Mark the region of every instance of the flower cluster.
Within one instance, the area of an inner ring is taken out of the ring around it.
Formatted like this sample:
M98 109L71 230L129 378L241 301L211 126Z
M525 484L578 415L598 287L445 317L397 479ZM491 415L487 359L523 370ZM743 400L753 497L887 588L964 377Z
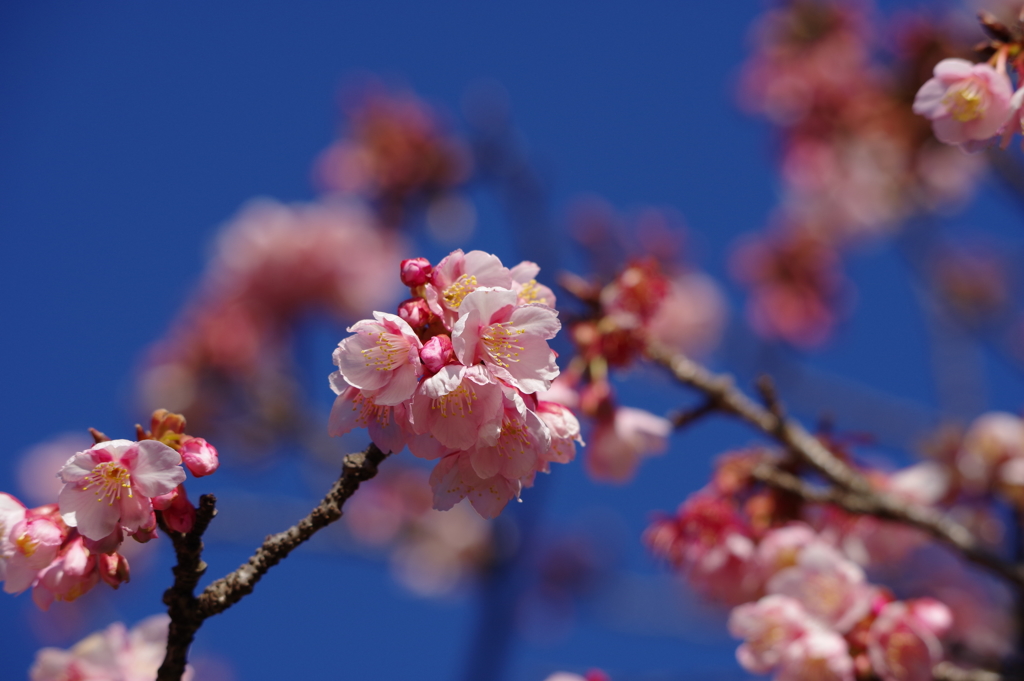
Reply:
M409 92L390 92L379 86L370 88L348 108L348 133L321 154L315 172L318 183L329 191L363 196L376 204L387 223L399 221L408 202L435 198L451 190L467 178L471 165L468 145L445 131L438 114L420 98Z
M1008 651L1008 628L999 625L1004 616L975 579L958 570L951 582L932 573L926 586L918 579L905 585L919 595L924 585L930 597L899 600L892 591L869 581L864 568L907 567L912 558L933 549L922 531L869 516L854 516L835 508L808 503L798 496L758 482L752 473L765 465L780 466L780 456L766 449L751 449L722 457L710 485L687 498L675 514L658 517L644 534L650 551L673 566L703 596L734 607L729 624L731 634L745 641L736 654L743 667L755 674L773 673L778 680L805 678L816 668L824 679L849 680L874 675L884 681L931 678L931 670L950 649L981 655L1000 655ZM923 508L947 508L983 540L992 533L983 529L984 514L967 517L967 509L978 510L978 496L995 488L1015 500L1005 483L1016 460L1024 460L1024 430L1019 417L995 413L980 418L961 439L943 445L948 454L892 473L862 472L877 490L895 500ZM822 438L822 442L844 459L850 456L837 442ZM791 472L800 473L800 467L788 462ZM962 496L968 505L955 505Z
M532 485L537 472L549 472L550 462L565 463L575 456L575 442L581 442L578 421L566 407L539 399L560 372L547 342L560 330L553 292L535 280L539 268L529 261L507 269L496 256L479 251L464 253L458 249L434 267L422 257L401 262L401 278L414 295L399 306L398 315L381 312L348 328L354 334L340 342L332 357L339 370L330 376L337 397L330 415L329 432L339 436L357 427L367 427L372 441L385 452L398 452L407 446L418 457L438 461L431 476L435 509L446 510L467 496L481 516L494 518L523 487Z
M56 503L28 509L14 496L0 493L0 575L7 593L16 594L31 589L34 602L45 611L55 601L72 601L90 590L101 580L116 589L130 578L129 562L118 552L127 535L142 544L155 537L158 522L156 512L160 512L167 529L183 533L191 530L196 510L188 500L183 483L186 477L182 464L197 478L215 472L220 462L215 448L203 439L184 434L185 421L181 416L161 410L153 414L150 432L138 427L139 441L109 440L97 433L98 444L71 456L57 474L63 483Z
M118 622L85 638L70 649L44 648L38 652L29 677L32 681L146 681L154 679L164 658L168 634L169 618L165 615L156 615L143 620L130 630ZM193 670L188 666L182 679L188 681L193 678Z

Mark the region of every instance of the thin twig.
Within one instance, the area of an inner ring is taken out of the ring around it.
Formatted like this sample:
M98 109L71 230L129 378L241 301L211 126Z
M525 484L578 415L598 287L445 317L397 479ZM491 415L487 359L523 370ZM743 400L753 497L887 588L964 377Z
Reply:
M703 393L717 404L720 411L736 416L785 447L820 472L836 489L821 490L811 487L795 476L776 477L777 486L790 485L791 491L812 496L817 500L842 506L851 512L897 521L920 529L957 550L964 558L988 569L1010 582L1018 589L1024 589L1024 568L1002 558L986 549L969 530L936 509L906 502L874 489L867 479L836 456L821 442L796 421L784 417L780 418L736 388L731 377L714 374L699 364L682 355L675 355L659 347L649 345L647 353L650 358L670 370L678 381Z
M708 399L696 407L686 410L681 410L669 415L669 420L675 429L680 429L702 418L721 409L714 399Z
M342 505L357 490L361 483L374 477L380 464L388 455L372 444L364 452L347 455L344 460L342 473L323 500L304 518L291 528L267 538L248 561L233 572L207 586L198 597L192 595L195 587L206 568L200 557L202 549L201 537L214 513L212 495L205 495L201 498L195 526L191 532L184 535L163 529L172 537L179 565L174 569L175 584L164 594L171 618L166 657L158 672L157 681L180 681L185 668L188 648L205 619L222 612L253 591L255 585L269 569L289 555L291 551L314 535L318 531L342 517ZM203 516L205 502L209 507L209 517Z

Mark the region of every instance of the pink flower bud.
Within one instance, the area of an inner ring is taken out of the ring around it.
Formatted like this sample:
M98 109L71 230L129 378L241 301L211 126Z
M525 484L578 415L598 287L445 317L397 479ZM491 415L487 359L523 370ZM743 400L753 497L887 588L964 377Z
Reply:
M433 315L429 308L428 302L421 298L412 298L401 303L398 309L398 316L405 321L414 329L419 329L429 324Z
M448 335L443 334L432 338L423 346L420 352L420 358L424 365L431 374L435 374L445 366L449 364L455 363L456 360L451 340Z
M195 517L195 509L187 497L183 483L168 493L152 499L154 509L161 512L166 523L171 530L184 533L191 530Z
M84 544L87 549L94 553L101 554L113 554L120 546L124 539L124 534L122 529L119 525L111 533L102 539L98 540L92 540L84 537Z
M189 438L182 443L180 453L184 464L195 477L202 477L213 473L219 468L219 460L217 450L210 444L202 438Z
M150 512L148 520L135 531L130 533L130 536L136 541L140 543L145 543L157 537L157 526L155 512Z
M100 554L97 558L99 575L102 580L116 590L122 583L126 583L130 581L130 569L126 558L118 553L112 554Z
M416 258L403 260L400 267L401 275L401 280L403 284L412 288L423 285L429 281L432 273L432 267L426 258Z

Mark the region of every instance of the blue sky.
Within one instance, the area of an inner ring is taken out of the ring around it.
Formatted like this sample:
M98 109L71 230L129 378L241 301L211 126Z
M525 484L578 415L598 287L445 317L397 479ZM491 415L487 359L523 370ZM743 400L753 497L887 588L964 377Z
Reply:
M143 348L161 336L201 272L214 230L252 196L269 196L288 201L312 199L309 165L334 136L339 86L367 72L407 85L456 119L466 88L485 78L507 89L514 119L534 162L548 180L556 219L579 194L596 193L624 211L647 205L672 206L686 217L701 265L724 282L726 253L736 235L762 227L777 194L768 126L737 111L732 93L749 26L763 3L622 3L335 2L3 3L0 9L0 309L6 324L0 340L1 409L6 455L0 459L0 489L18 493L13 469L21 451L55 434L94 426L115 436L143 417L131 404L133 374ZM340 556L315 541L270 573L254 595L201 629L195 652L225 657L241 679L324 677L453 679L463 670L479 608L473 594L442 602L419 600L396 587L380 562ZM645 628L628 617L609 617L597 606L583 611L574 632L555 642L515 639L506 680L531 681L559 668L605 667L616 679L741 678L722 621L685 613L660 617L665 602L649 595L634 602L662 624ZM925 323L896 253L881 245L855 256L850 268L860 290L855 315L834 347L798 360L855 392L865 385L897 396L925 415L936 409ZM706 481L712 455L752 440L750 433L716 420L674 438L669 455L647 465L630 488L608 488L589 483L578 464L563 468L544 481L541 522L553 528L615 516L627 569L657 585L663 572L640 548L638 536L653 509L671 509ZM33 630L49 627L46 642L66 646L78 637L53 632L25 596L0 600L0 667L22 673L40 644ZM158 612L171 556L161 539L155 568L107 600L85 631ZM226 515L230 498L261 491L316 498L285 465L259 474L225 470L198 487L221 494ZM624 387L622 396L662 413L688 401L685 393L657 380ZM984 404L1014 410L1020 407L1021 381L987 359L991 390ZM997 189L985 189L987 205L958 218L964 225L1016 223L1013 207ZM212 542L206 557L212 578L237 567L251 550L241 542ZM510 242L484 205L483 222L467 247L501 248ZM742 372L749 342L740 331L717 365ZM335 339L319 332L306 346L326 377ZM896 428L889 444L905 444L918 434ZM742 298L728 283L736 324ZM295 520L288 516L255 534L279 530Z

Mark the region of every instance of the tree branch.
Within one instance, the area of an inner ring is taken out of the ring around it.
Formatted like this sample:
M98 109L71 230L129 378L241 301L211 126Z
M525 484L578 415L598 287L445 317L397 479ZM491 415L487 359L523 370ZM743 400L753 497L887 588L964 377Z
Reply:
M253 591L255 585L269 570L317 532L342 517L342 505L357 490L361 483L374 477L380 464L388 455L372 444L363 452L345 456L341 475L319 505L293 527L267 538L248 561L233 572L207 586L197 598L192 594L206 567L200 557L202 549L201 536L215 513L212 494L201 497L195 525L189 534L170 532L160 519L162 529L170 535L178 558L178 566L174 568L175 583L164 595L171 621L166 657L158 672L157 681L179 681L185 669L188 648L205 619L224 611Z
M949 662L942 662L933 667L933 674L935 681L1003 681L1007 678L991 671L979 669L965 669L957 666Z
M761 406L735 387L731 377L714 374L699 364L682 355L675 355L662 348L651 345L647 350L648 357L670 370L678 381L703 393L724 412L736 416L777 442L812 466L838 488L823 490L809 486L798 477L778 471L766 476L765 482L794 493L812 501L835 504L851 512L897 521L920 529L957 550L966 559L990 570L1011 583L1019 590L1024 590L1024 568L1001 558L984 547L969 530L934 508L907 503L877 490L858 472L841 460L797 422L785 417L772 389L763 379L761 390L771 409Z

